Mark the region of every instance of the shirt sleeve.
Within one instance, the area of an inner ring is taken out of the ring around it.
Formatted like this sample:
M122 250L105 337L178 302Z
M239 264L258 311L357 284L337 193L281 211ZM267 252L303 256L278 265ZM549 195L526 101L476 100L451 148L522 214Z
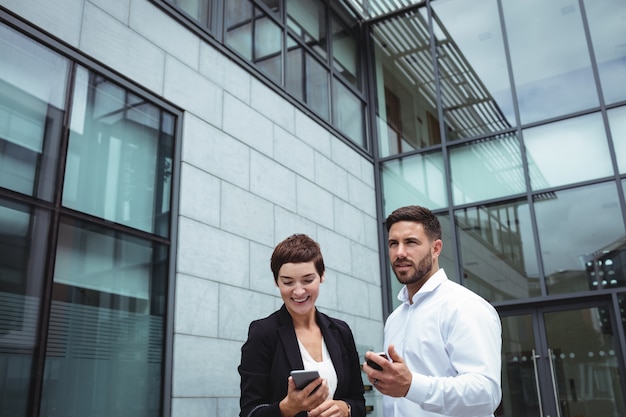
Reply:
M412 372L413 380L405 398L420 405L424 410L451 416L464 417L470 415L491 415L499 405L501 398L501 322L495 310L488 304L471 302L447 317L446 323L442 325L444 344L450 359L450 366L456 371L454 376L431 376Z

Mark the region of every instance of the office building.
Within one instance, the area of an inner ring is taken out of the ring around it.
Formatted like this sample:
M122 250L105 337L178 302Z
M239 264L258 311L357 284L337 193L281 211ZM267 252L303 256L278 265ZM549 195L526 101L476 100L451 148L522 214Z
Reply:
M5 416L238 416L240 349L251 320L268 315L282 304L268 265L273 246L292 233L307 233L321 244L328 271L317 306L351 325L360 353L381 348L384 319L397 304L398 285L387 264L384 217L400 205L417 204L432 208L444 227L442 264L449 277L482 295L496 307L503 321L503 400L495 416L625 416L626 360L626 3L622 0L427 0L0 0L0 415ZM366 391L369 415L382 417L379 393Z

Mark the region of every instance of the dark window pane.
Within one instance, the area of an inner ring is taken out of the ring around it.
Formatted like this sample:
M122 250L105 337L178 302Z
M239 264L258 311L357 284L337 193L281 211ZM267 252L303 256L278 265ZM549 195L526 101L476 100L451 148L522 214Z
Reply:
M622 256L625 237L625 228L620 209L615 182L601 184L556 192L545 193L535 196L534 202L545 276L548 292L554 294L594 290L610 286L626 286L626 276L620 275L614 283L606 279L599 263L607 255L617 251Z
M225 3L225 23L225 43L231 47L248 60L251 61L253 57L252 51L253 45L253 7L249 0L230 0Z
M492 302L497 301L541 296L538 266L532 230L529 206L526 199L512 202L473 207L455 211L455 218L460 246L465 285Z
M336 71L340 73L346 80L359 90L361 90L360 62L359 53L358 40L355 35L336 18L334 17L331 19L332 29L333 65Z
M364 105L360 98L336 79L333 79L333 122L336 127L343 132L354 142L363 148L367 147L364 128Z
M212 5L212 0L169 0L171 1L204 27L211 29L210 24L210 13Z
M112 83L79 67L77 72L63 194L63 204L68 207L142 230L167 236L171 179L172 145L173 141L172 132L164 130L164 119L173 117L153 105Z
M5 26L0 26L0 94L0 185L14 191L48 200L53 198L60 137L65 108L67 81L69 66L68 61Z
M41 296L44 279L44 270L50 220L48 213L0 199L0 277L0 415L5 416L25 417L30 402L29 395L31 383L33 356L37 347Z
M286 0L287 20L288 26L293 34L298 37L301 41L325 59L327 56L327 47L326 7L321 3L309 0Z
M161 415L160 407L164 332L165 279L167 271L167 252L165 247L93 225L64 220L60 225L55 267L53 292L42 398L41 415L79 415L132 417L136 416L157 417Z

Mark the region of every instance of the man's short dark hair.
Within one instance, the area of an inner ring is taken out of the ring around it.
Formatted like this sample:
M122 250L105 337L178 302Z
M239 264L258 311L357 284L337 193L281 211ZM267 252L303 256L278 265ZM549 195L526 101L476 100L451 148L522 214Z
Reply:
M421 223L427 236L433 241L441 238L441 227L438 218L428 209L421 206L413 205L399 208L393 211L386 219L385 224L388 232L392 225L400 221L407 221Z
M324 274L325 268L323 258L319 244L308 236L304 234L295 234L290 236L278 244L275 248L270 260L271 269L273 273L275 282L277 282L280 269L285 263L302 263L313 262L317 272L320 277Z

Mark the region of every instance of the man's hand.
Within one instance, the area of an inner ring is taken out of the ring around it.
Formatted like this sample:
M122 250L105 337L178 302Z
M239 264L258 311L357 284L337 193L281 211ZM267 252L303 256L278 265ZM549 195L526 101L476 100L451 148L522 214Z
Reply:
M385 395L393 397L404 397L408 392L412 379L412 374L404 362L402 357L395 351L394 345L389 345L388 351L388 355L391 360L391 362L379 356L373 352L366 352L365 356L366 361L363 365L363 370L367 375L368 379L378 391ZM376 363L381 366L382 370L377 370L366 364L368 359Z

